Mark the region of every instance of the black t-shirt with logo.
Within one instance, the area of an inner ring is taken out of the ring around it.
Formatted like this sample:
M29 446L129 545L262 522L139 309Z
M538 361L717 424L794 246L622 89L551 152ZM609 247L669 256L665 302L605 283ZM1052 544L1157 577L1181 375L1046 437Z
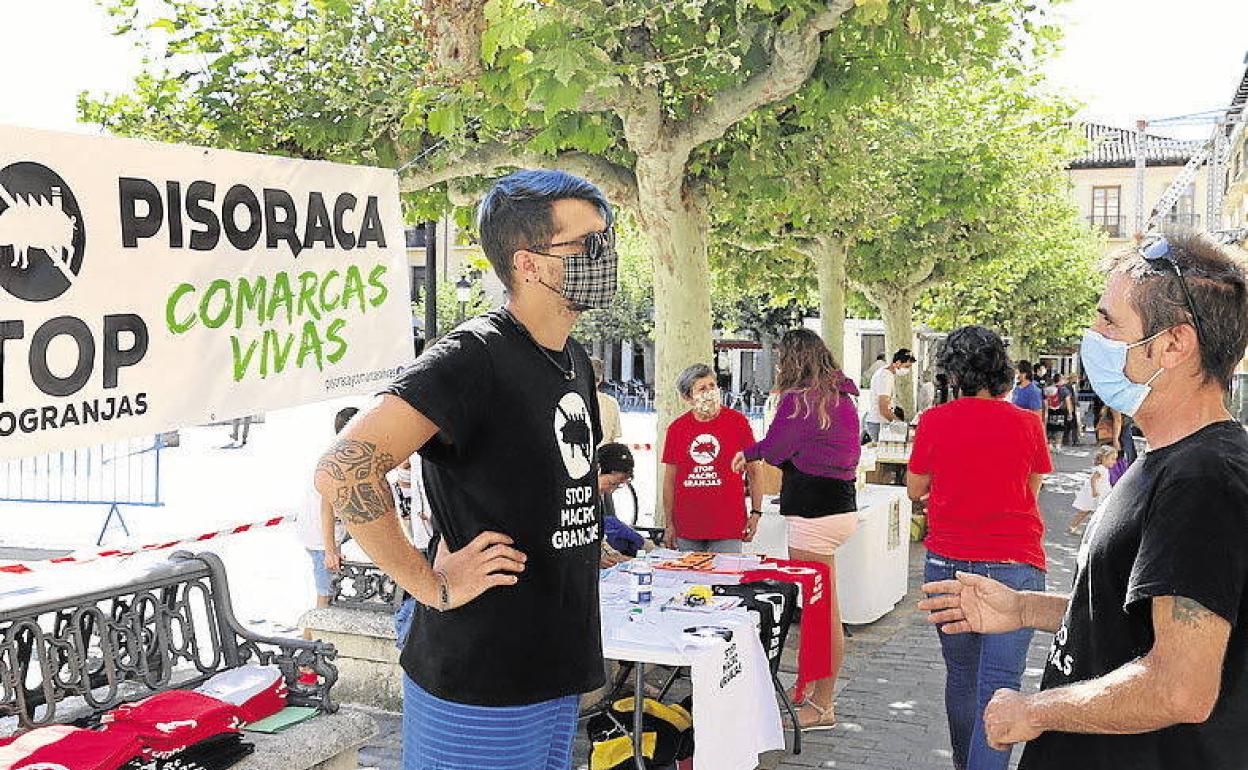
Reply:
M443 613L419 604L400 662L414 682L437 697L460 703L490 706L522 705L592 690L603 683L598 594L601 529L594 450L601 434L590 361L580 344L568 341L576 378L569 381L553 362L568 367L564 351L543 351L507 313L498 310L465 323L430 348L386 391L404 399L438 426L441 432L421 449L423 476L434 522L452 550L458 550L486 530L508 534L529 559L517 585L493 588L463 607Z
M1042 690L1101 677L1150 652L1154 641L1150 599L1174 595L1193 599L1231 624L1219 698L1210 718L1202 724L1176 726L1140 735L1087 735L1050 732L1027 745L1019 770L1154 770L1241 770L1248 767L1248 558L1248 435L1239 423L1215 423L1174 444L1150 452L1124 475L1088 528L1078 556L1079 568L1070 605L1052 646L1042 682Z

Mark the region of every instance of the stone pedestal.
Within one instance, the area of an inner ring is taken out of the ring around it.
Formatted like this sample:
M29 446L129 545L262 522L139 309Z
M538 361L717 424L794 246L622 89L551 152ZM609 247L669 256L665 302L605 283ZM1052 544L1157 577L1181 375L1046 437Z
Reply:
M396 646L393 615L387 612L332 607L308 611L301 619L300 624L312 638L331 643L337 648L338 655L334 662L339 671L339 678L332 691L335 701L362 704L386 711L397 712L402 710L403 673L399 663L399 651Z

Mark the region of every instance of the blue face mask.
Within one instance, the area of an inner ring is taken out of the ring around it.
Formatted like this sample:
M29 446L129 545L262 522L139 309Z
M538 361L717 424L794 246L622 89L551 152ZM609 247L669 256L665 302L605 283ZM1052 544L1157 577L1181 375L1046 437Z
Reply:
M1083 338L1080 351L1084 370L1095 392L1106 405L1128 416L1134 416L1152 389L1151 384L1165 369L1160 367L1146 383L1135 383L1126 376L1125 368L1128 351L1132 348L1148 343L1163 334L1166 330L1134 343L1112 340L1093 330L1087 330Z

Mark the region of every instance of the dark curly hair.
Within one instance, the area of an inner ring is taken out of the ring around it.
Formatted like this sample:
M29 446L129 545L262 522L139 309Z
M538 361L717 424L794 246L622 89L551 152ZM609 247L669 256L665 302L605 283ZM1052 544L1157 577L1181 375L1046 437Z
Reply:
M985 389L994 397L1000 397L1009 390L1013 380L1014 368L1001 337L993 331L981 325L968 325L949 332L937 356L937 366L948 374L951 382L961 396L974 396Z

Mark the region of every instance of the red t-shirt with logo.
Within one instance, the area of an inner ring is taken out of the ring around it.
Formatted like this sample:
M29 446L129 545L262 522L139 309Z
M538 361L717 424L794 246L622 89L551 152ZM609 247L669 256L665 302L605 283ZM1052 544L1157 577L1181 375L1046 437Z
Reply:
M931 476L926 545L930 552L949 558L970 561L1021 562L1045 569L1046 563L1042 542L1044 527L1036 499L1029 486L1030 475L1050 473L1053 469L1041 418L1004 400L965 397L925 411L919 421L909 464L909 472Z
M755 440L748 419L740 412L725 407L710 421L699 421L691 411L675 420L667 430L662 462L676 467L673 509L678 537L690 539L737 539L742 536L746 521L745 486L743 474L732 473L731 464L735 455L753 444Z

